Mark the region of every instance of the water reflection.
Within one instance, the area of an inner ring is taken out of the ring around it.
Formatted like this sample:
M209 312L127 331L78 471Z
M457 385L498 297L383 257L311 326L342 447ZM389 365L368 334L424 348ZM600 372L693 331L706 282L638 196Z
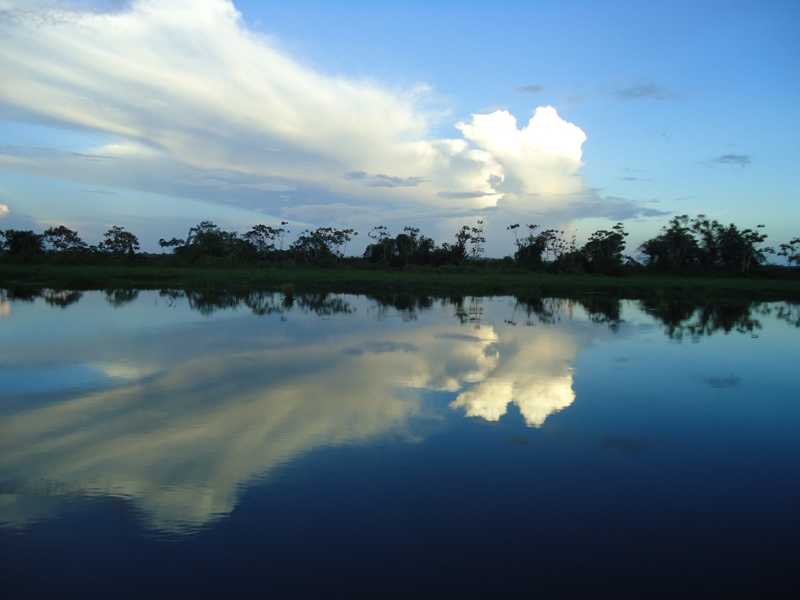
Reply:
M270 476L299 456L325 446L369 443L389 436L411 441L419 437L418 421L440 422L449 413L496 422L515 405L528 427L541 427L551 415L576 403L574 380L579 354L598 341L627 335L625 324L647 320L635 305L606 300L434 298L297 295L287 304L282 294L187 291L72 293L44 290L28 296L7 292L0 295L0 313L18 329L2 330L0 379L8 393L0 405L0 520L15 528L60 513L76 498L98 495L125 498L136 505L151 528L174 533L193 532L229 515L247 483ZM760 306L755 310L711 310L644 306L646 312L664 320L672 337L682 328L695 338L718 330L752 332L771 310L780 315L791 313L791 305ZM708 381L715 389L737 385L736 377L721 376ZM46 307L72 310L71 329L65 331L63 314ZM634 447L614 438L608 446L626 451ZM30 341L21 332L38 332ZM46 305L30 305L39 296Z
M777 318L782 320L800 329L800 304L794 303L781 303L775 309Z
M666 332L669 337L678 340L688 338L695 341L718 332L730 333L734 331L754 335L763 327L759 317L769 313L772 309L762 303L724 303L701 305L691 304L674 301L658 303L644 301L642 304L647 311L662 320L666 327ZM776 310L782 310L791 304L783 303Z
M527 426L540 427L550 414L568 407L576 398L572 389L573 364L581 347L588 344L592 335L600 335L600 332L584 329L567 328L536 330L534 335L530 329L513 327L499 329L491 348L494 360L490 370L475 385L460 393L450 406L455 409L463 409L468 417L480 417L489 421L498 421L507 411L510 404L518 406ZM552 325L561 319L573 317L578 303L561 299L516 300L510 318L503 319L506 324L517 325L516 314L520 312L525 315L524 324L529 327L537 323ZM473 300L469 309L457 311L457 315L463 323L465 314L472 315L468 321L478 321L482 313L480 301L476 305Z
M120 307L137 299L140 292L138 290L128 289L105 289L106 299L112 306Z
M793 302L770 303L737 301L702 304L671 300L643 300L637 302L644 310L664 324L667 335L674 339L698 339L719 332L729 333L734 332L754 334L761 328L760 317L774 312L781 319L800 328L800 304ZM218 289L192 290L161 289L157 294L171 306L178 300L187 299L189 308L207 316L223 311L246 308L256 315L287 314L293 310L320 315L346 314L353 311L344 295L322 293L289 295L277 292ZM535 297L520 297L515 299L515 307L505 321L509 324L552 324L571 316L574 307L580 307L592 322L607 324L611 330L618 330L623 321L621 314L623 302L618 298L593 294L570 299ZM414 320L421 313L443 303L453 307L453 314L462 324L480 322L484 300L479 297L456 297L438 298L405 294L365 295L374 302L380 312L400 312L405 320ZM0 301L6 307L9 301L33 301L40 297L50 305L65 308L80 301L85 292L26 287L0 291ZM105 289L107 303L119 307L136 300L141 291L128 289Z
M42 296L45 302L50 305L62 308L65 308L79 301L83 296L83 292L78 291L60 290L51 290L50 289L43 291Z

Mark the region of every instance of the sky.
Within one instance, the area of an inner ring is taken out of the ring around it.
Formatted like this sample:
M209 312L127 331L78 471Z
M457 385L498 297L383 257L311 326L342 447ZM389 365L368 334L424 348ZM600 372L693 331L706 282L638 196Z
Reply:
M484 221L487 257L513 254L512 223L563 230L583 243L592 232L624 222L630 255L678 214L703 215L744 228L763 224L774 246L800 235L800 182L795 175L800 154L800 3L790 0L638 2L625 0L435 1L75 0L0 0L0 229L43 229L64 224L95 244L113 224L137 234L144 251L159 251L158 238L185 237L190 227L208 219L228 231L246 232L256 224L285 225L289 244L304 230L320 227L353 228L359 233L346 252L361 253L374 226L385 225L393 236L413 226L438 243L452 242L459 227Z

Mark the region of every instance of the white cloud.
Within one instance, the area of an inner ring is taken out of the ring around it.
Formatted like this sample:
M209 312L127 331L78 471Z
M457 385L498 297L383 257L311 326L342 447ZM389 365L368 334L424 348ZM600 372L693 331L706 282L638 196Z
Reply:
M432 135L433 124L441 121L442 113L425 110L433 92L424 84L400 89L368 79L350 79L318 72L287 54L273 38L250 31L232 2L224 0L137 0L104 12L54 8L11 1L0 15L0 72L0 104L19 121L38 123L53 128L55 138L65 129L93 132L99 143L47 152L7 152L0 162L2 168L106 186L180 195L220 203L234 201L248 210L277 213L291 205L336 203L387 210L402 206L457 211L466 219L486 209L553 211L565 210L585 188L580 172L584 132L561 118L553 107L539 107L524 127L518 128L515 117L505 111L473 115L471 121L454 126L464 137L443 138ZM226 182L220 189L207 184L214 180Z
M563 120L552 107L539 107L526 126L518 130L516 119L506 111L499 111L486 115L474 115L471 123L460 123L458 127L467 139L488 151L499 167L495 175L501 181L494 186L497 191L508 193L515 201L526 195L546 196L551 198L581 192L584 183L578 177L581 166L582 146L587 137L580 128Z

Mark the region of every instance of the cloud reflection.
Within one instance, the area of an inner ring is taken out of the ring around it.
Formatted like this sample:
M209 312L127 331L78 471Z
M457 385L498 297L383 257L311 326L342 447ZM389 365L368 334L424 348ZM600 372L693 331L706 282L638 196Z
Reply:
M572 365L577 355L579 348L575 341L555 331L539 332L533 337L527 328L508 328L505 347L513 350L504 354L503 358L489 376L477 385L461 393L450 406L455 409L464 408L468 417L479 417L495 422L507 412L508 405L512 403L517 405L528 426L540 427L549 415L571 405L575 397L572 387Z
M413 420L432 415L423 400L427 390L457 395L450 406L469 415L497 421L514 402L530 426L540 426L550 414L573 403L572 363L590 337L561 329L506 326L496 309L508 306L498 302L478 326L461 324L451 311L401 323L380 323L355 313L338 319L317 319L313 314L286 321L248 315L240 319L204 317L202 329L190 324L169 332L169 344L161 332L117 331L115 356L83 356L89 347L102 354L109 343L61 341L68 356L47 355L47 362L75 360L75 348L81 348L81 364L102 365L111 381L100 389L59 391L33 402L28 394L0 422L0 522L19 526L60 512L68 498L99 495L124 498L135 503L150 528L175 533L191 533L231 513L245 485L316 449L332 445L363 443L388 435L413 437ZM29 368L35 364L34 352L24 352ZM153 302L145 296L131 305Z

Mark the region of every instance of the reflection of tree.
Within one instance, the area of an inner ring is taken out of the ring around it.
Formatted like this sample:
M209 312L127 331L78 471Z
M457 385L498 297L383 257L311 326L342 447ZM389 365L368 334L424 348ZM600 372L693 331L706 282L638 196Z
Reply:
M194 290L186 291L185 295L189 303L190 308L197 311L206 316L209 316L218 310L231 309L237 308L241 301L241 295L227 290L208 289L202 290Z
M353 312L349 302L342 297L330 294L320 293L315 294L299 294L294 297L294 306L305 312L312 312L318 315L325 316L336 314L349 314Z
M517 325L516 314L519 309L524 312L526 318L525 325L546 324L553 324L559 321L563 317L571 317L576 306L583 307L591 321L597 323L608 323L612 331L617 331L621 322L621 302L617 298L601 296L591 296L578 299L531 297L518 297L512 318L505 321L510 324Z
M37 298L41 296L44 291L40 289L23 287L24 288L12 288L3 290L3 292L9 300L29 302L33 302Z
M751 303L727 303L700 305L696 305L680 302L670 302L650 303L642 300L642 305L646 312L659 318L666 326L666 333L671 339L681 340L688 337L694 341L722 330L726 334L735 331L739 333L749 333L753 335L762 328L757 312L762 305Z
M516 315L518 310L523 312L525 316L525 324L530 326L537 323L550 324L555 323L563 312L572 312L566 309L566 305L567 301L561 299L536 297L518 297L511 317L505 321L509 324L516 325L517 321Z
M367 297L373 300L377 303L379 311L379 315L382 316L387 312L387 309L392 308L401 313L404 321L416 320L418 312L431 309L434 303L433 297L429 296L420 296L408 294L388 294L368 295Z
M455 308L455 315L462 324L471 323L480 323L483 312L483 298L474 296L466 300L462 297L456 297L450 299Z
M800 329L800 303L792 303L786 302L777 306L776 309L775 316L779 319L784 321Z
M163 289L158 291L159 297L160 297L166 300L167 306L175 308L178 299L185 297L184 291L179 290Z
M429 309L433 306L433 298L430 296L416 296L412 294L371 294L366 297L374 300L383 308L391 308L403 312L412 312Z
M621 315L621 304L619 299L602 296L591 297L583 298L579 301L586 311L591 321L597 323L607 323L612 331L617 332L622 322Z
M79 301L83 296L83 292L78 291L46 289L42 294L42 296L46 303L53 306L64 308Z
M656 302L644 300L640 303L645 312L660 319L666 326L666 332L669 337L674 337L677 330L682 326L683 322L691 318L696 309L695 305L688 303L679 301L665 302L667 301Z
M350 304L344 297L327 293L292 294L291 302L286 302L286 293L259 291L241 291L207 289L203 290L160 290L158 294L172 303L180 298L187 298L190 308L208 317L218 310L232 310L244 306L250 309L255 315L262 316L272 314L283 315L292 310L315 313L319 315L348 314L352 312Z
M284 295L267 292L253 292L243 299L243 303L256 315L261 316L272 314L282 314L292 307L293 303L293 298L291 303L287 302Z
M105 289L106 297L106 301L115 307L119 307L136 299L139 295L139 291L134 289Z

